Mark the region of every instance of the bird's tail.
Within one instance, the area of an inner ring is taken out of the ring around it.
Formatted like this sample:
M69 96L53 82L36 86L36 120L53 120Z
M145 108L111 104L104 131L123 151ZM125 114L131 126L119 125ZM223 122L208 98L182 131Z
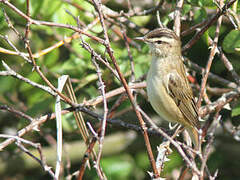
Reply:
M192 126L188 127L186 127L186 129L188 133L189 134L192 141L194 145L194 149L197 150L201 149L200 148L199 146L200 146L199 138L199 134L197 128L196 128Z

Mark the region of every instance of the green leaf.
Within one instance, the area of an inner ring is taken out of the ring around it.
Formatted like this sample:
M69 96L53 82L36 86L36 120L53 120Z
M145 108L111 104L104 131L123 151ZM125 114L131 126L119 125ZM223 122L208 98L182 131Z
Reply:
M61 7L63 3L61 1L55 0L44 0L41 8L41 14L45 16L43 17L48 17L48 18L52 17L59 8L61 8Z
M148 157L146 153L144 152L139 152L136 156L136 162L139 167L141 167L141 169L148 169L149 167L150 166Z
M1 9L0 14L0 29L5 28L3 27L7 27L7 24L4 18L5 18L3 14L3 12Z
M145 74L148 71L150 62L151 62L151 57L149 56L143 55L141 55L139 56L135 58L134 57L135 63L135 70L136 78L138 78Z
M55 65L55 64L59 58L59 48L56 48L56 49L45 55L44 62L44 63L47 67L51 67L51 66Z
M209 37L209 30L208 30L202 35L201 39L203 40L204 44L206 44L208 47L209 43L209 39L208 41Z
M4 76L0 77L1 86L0 91L1 94L8 92L9 93L15 91L13 90L17 87L16 85L21 81L14 78L12 78L2 77Z
M240 31L238 30L232 30L231 32L227 34L228 35L224 38L223 45L223 50L228 53L235 53L237 52L236 48L240 48Z
M216 7L215 3L211 0L188 0L189 3L195 6L204 7L212 8L216 8Z
M141 76L143 73L142 65L140 64L136 64L135 67L135 74L137 78Z
M78 127L77 126L75 118L73 114L69 113L70 114L67 114L63 116L62 117L62 126L64 131L68 132L72 132L76 131ZM63 106L62 108L64 108Z
M127 177L129 177L134 168L134 162L132 158L128 155L118 155L120 156L115 156L107 158L103 158L101 163L104 171L109 179L119 180L126 179L130 179Z
M30 7L31 12L30 12L32 17L36 17L34 16L38 15L39 11L40 11L42 6L43 6L44 1L30 1L31 3L31 9Z
M149 16L135 16L130 18L130 20L137 24L137 25L142 26L146 25L149 21L150 18L151 20L152 16L148 15Z
M31 116L34 116L39 115L45 113L46 113L47 109L49 111L53 105L54 99L43 91L39 91L35 93L31 93L31 95L28 99L27 105L28 103L28 109L26 113Z
M200 1L204 8L205 7L215 7L216 9L216 6L213 0L200 0Z
M167 157L171 160L167 162L166 161L164 169L164 173L170 172L177 168L178 167L180 167L181 166L183 162L181 156L177 153L179 152L174 151Z
M52 17L53 21L56 22L64 24L67 24L75 26L77 25L76 21L71 15L67 13L67 11L69 12L76 17L77 17L78 13L77 9L72 6L71 6L67 4L65 4L61 5L61 8L57 9L57 10ZM57 29L57 31L59 34L66 35L66 33L70 33L73 31L69 29L65 29L61 28L63 29Z
M185 15L191 10L192 6L189 4L185 4L183 5L182 14Z
M197 10L196 10L194 14L194 22L197 24L203 21L207 18L207 14L204 8L202 8Z
M219 42L223 42L221 40L223 40L224 36L225 37L229 30L228 31L228 27L223 25L224 26L221 26L219 34L220 39L219 38ZM215 36L216 30L216 25L211 26L208 30L209 32L209 36L212 38L216 37Z
M41 77L35 72L28 72L30 73L26 76L25 74L25 77L30 80L37 83L41 84L42 82ZM35 88L36 87L34 87L31 85L27 83L23 82L22 82L19 88L19 89L21 92L25 92L30 91ZM23 75L24 77L24 74L22 74Z
M145 44L144 45L141 51L142 51L143 54L149 53L150 49L149 51L149 46Z
M231 116L233 117L236 116L240 115L240 103L238 106L233 109L232 110Z

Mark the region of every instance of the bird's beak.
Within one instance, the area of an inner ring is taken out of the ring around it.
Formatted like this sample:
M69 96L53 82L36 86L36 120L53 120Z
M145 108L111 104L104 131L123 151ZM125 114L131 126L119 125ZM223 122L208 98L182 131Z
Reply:
M145 38L143 37L137 37L133 39L136 40L145 41Z

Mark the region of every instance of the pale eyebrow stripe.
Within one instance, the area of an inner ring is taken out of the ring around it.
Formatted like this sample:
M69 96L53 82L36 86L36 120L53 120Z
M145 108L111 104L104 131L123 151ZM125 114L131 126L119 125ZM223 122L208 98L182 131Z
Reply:
M152 38L153 43L154 42L159 41L167 42L168 43L173 41L175 40L171 37L161 36L163 37L156 37Z

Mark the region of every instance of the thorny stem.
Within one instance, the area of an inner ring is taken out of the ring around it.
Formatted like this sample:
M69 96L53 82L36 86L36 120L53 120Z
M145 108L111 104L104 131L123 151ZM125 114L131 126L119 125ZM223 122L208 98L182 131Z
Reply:
M196 105L198 110L201 106L201 103L203 95L204 94L207 81L210 70L212 63L213 60L216 53L218 40L220 29L222 21L222 17L219 17L218 22L217 20L217 25L215 33L215 37L212 45L211 51L210 53L208 62L205 69L205 74L203 78L202 77L202 81L200 91L199 97Z
M196 34L182 49L182 52L184 52L191 47L192 47L192 45L196 43L207 29L214 23L218 20L219 17L226 13L226 10L237 0L234 0L230 1L226 4L224 5L222 9L219 9L218 13L208 20L208 21L202 29L201 27L201 30L197 33Z
M153 171L156 178L159 177L159 172L157 171L156 164L151 148L150 142L147 133L147 129L145 124L140 113L137 109L137 106L134 100L134 98L127 84L126 80L122 74L116 60L110 45L109 40L106 29L104 21L104 18L101 9L101 3L99 2L94 1L94 5L99 15L100 21L103 29L105 40L105 46L108 53L118 73L122 83L123 83L124 88L125 88L130 101L138 118L140 125L141 126L145 142L145 144L147 148L148 155Z

